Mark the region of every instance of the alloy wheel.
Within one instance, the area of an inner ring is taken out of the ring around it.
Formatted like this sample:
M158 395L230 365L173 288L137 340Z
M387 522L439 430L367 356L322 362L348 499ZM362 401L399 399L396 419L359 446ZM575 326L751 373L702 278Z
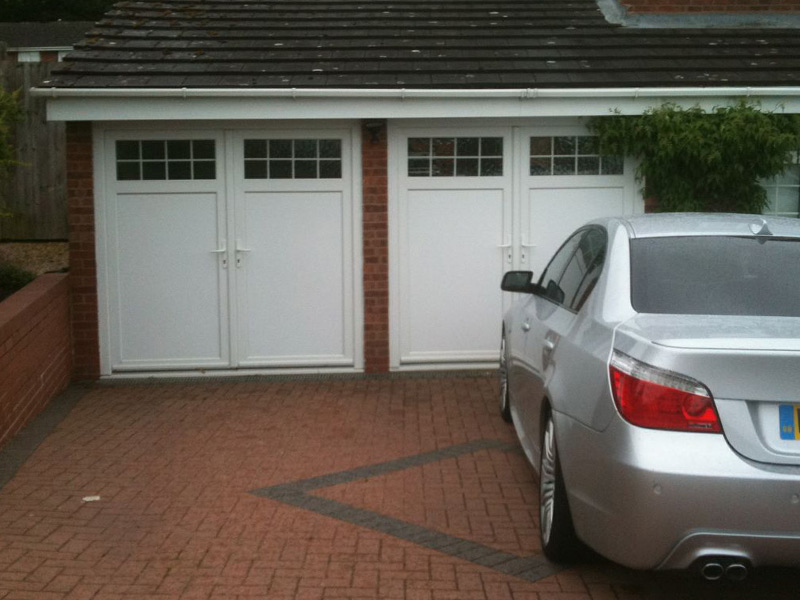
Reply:
M540 524L542 541L545 545L549 542L553 527L555 503L556 475L556 467L557 461L553 419L548 415L542 447L539 480L540 478Z

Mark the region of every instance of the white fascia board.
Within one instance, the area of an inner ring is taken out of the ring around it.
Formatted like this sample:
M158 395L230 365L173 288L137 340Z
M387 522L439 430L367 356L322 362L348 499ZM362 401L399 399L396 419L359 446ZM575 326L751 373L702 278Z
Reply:
M475 90L438 90L254 89L55 89L33 88L32 94L48 99L48 119L58 121L214 120L413 118L532 117L600 116L615 111L625 114L640 114L648 108L670 102L687 106L699 106L708 109L745 98L759 102L765 110L800 114L800 87L749 88L745 87L711 88L687 88L674 88Z

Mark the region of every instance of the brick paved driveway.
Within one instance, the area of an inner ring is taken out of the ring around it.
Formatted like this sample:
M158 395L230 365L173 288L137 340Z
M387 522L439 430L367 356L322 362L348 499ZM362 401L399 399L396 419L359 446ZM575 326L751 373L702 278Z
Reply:
M636 573L600 560L560 569L539 555L536 481L520 453L511 429L496 414L497 381L488 373L427 377L183 382L100 384L55 403L50 418L58 424L27 459L19 448L47 425L39 423L0 457L0 537L0 599L122 599L333 598L589 600L648 598L798 598L798 570L759 571L742 586L712 585L685 574Z

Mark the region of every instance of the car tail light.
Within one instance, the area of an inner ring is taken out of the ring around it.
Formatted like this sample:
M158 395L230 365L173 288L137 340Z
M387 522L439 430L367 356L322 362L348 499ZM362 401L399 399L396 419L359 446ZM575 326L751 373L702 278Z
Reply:
M613 396L620 414L630 423L647 428L717 433L722 431L711 394L704 385L690 378L643 363L615 350L609 366Z

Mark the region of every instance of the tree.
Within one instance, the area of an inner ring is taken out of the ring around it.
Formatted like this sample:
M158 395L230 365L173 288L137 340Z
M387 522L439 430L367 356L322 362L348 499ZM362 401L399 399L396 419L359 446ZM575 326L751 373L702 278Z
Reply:
M800 116L761 111L758 106L741 101L731 106L718 107L709 112L699 107L685 108L670 103L646 111L640 116L616 115L591 119L589 127L599 138L602 153L609 155L630 155L640 160L636 177L645 184L644 195L657 197L660 211L711 211L761 213L766 204L766 194L759 181L782 173L800 146Z

